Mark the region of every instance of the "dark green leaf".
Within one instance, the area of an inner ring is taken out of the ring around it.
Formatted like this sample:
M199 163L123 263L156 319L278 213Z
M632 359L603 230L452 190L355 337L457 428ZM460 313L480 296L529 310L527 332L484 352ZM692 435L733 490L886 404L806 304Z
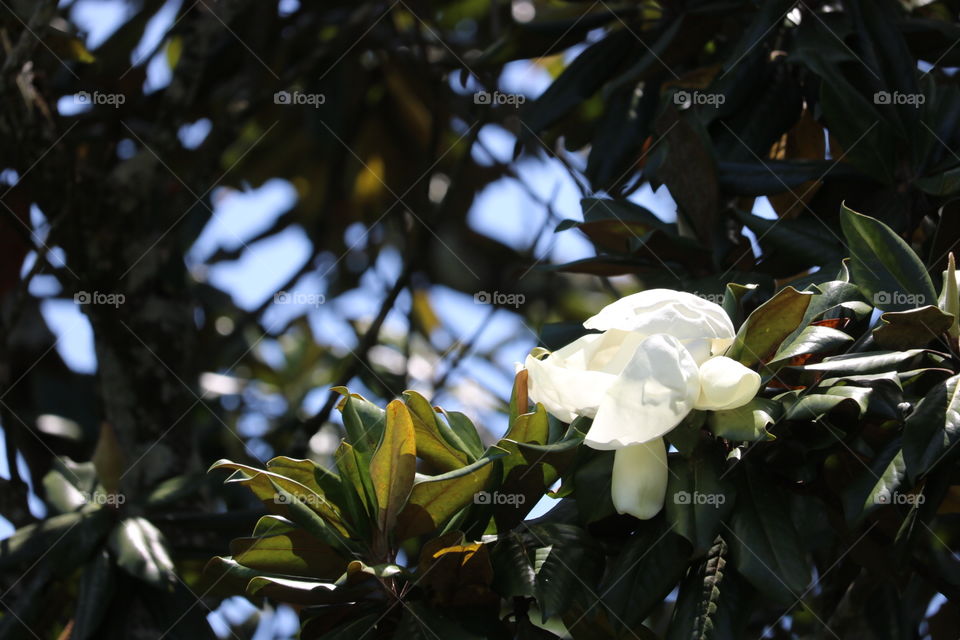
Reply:
M906 479L906 468L900 438L896 438L887 445L876 457L867 469L863 469L858 478L845 493L844 504L848 522L855 523L868 514L881 506L896 503L902 485Z
M943 460L956 454L955 446L960 437L960 374L954 376L936 385L917 405L913 412L907 419L904 429L903 455L907 471L914 479L928 472Z
M926 352L920 348L906 351L881 351L849 354L831 357L826 359L822 362L803 366L797 368L807 372L824 373L833 376L858 375L915 369L923 359Z
M629 628L640 624L677 584L686 571L691 554L691 544L658 517L653 526L646 527L632 537L612 563L598 593L603 594L603 603L609 607L618 623Z
M874 305L885 310L899 311L927 304L935 304L937 299L932 282L922 262L906 242L884 223L843 206L841 210L841 225L852 256L851 269L854 282Z
M748 467L742 475L738 491L737 506L733 514L729 538L737 569L764 595L774 601L792 606L804 591L810 579L810 573L800 539L791 519L788 499L770 478Z
M84 568L79 580L75 615L71 638L77 640L86 640L100 637L97 632L109 607L114 594L116 581L113 562L106 549L100 548Z
M336 387L331 390L339 393L344 396L339 405L343 418L343 423L350 443L360 452L372 452L381 440L385 423L385 414L384 410L357 394L352 394L344 387Z
M718 437L734 441L758 441L771 440L775 437L766 430L769 425L775 423L782 413L782 408L779 403L766 399L757 397L747 404L732 410L716 411L710 412L707 419L707 423L711 432Z
M476 428L467 416L460 412L452 411L448 412L444 411L443 414L449 424L450 430L449 432L454 439L457 448L467 453L471 462L479 459L483 454L484 448L478 432Z
M451 444L452 437L449 433L449 427L441 422L429 402L421 395L413 391L405 391L403 397L411 414L416 434L416 442L417 456L435 466L438 471L445 472L460 468L468 463L468 455Z
M572 525L556 524L525 526L533 547L535 577L534 592L542 614L542 622L562 614L574 598L590 600L596 597L595 588L602 574L603 557L599 546L584 530Z
M535 577L533 559L517 533L511 532L504 535L493 547L490 553L491 562L494 569L494 580L492 587L501 597L508 598L519 596L534 597Z
M881 317L882 324L874 330L873 335L876 342L882 349L901 350L923 346L944 334L952 326L954 319L952 315L945 313L935 306L931 305L921 307L901 312L885 312Z
M335 460L343 480L344 506L351 522L360 532L368 532L371 528L371 523L375 522L376 499L369 473L369 463L370 455L361 453L344 440L335 453Z
M680 534L692 544L695 553L705 553L711 546L720 529L720 522L728 516L734 506L736 491L732 481L724 478L724 455L713 446L705 445L698 448L689 459L674 455L669 460L669 476L665 504L666 519L676 533Z
M788 161L766 160L762 162L740 162L726 161L718 163L720 185L725 191L735 195L758 197L782 192L799 187L810 180L820 180L827 176L834 178L845 177L855 177L863 175L849 165L823 160L794 160ZM782 221L764 221L768 224L782 223ZM814 226L826 232L820 223ZM812 229L813 233L818 233L817 229Z
M551 125L575 107L593 95L611 75L615 73L629 51L635 47L636 41L628 28L613 31L578 55L561 74L539 98L523 111L523 120L525 127L536 134Z

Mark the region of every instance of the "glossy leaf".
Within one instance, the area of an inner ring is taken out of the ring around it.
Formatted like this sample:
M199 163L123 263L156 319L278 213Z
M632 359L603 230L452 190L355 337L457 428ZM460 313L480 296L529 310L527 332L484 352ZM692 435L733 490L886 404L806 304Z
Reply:
M751 470L746 471L738 488L737 507L733 513L729 539L737 570L749 580L767 599L786 604L794 603L804 591L810 579L810 573L805 560L803 546L792 521L787 499L780 488L769 478Z
M442 472L450 471L462 467L468 463L468 457L464 452L451 445L443 431L449 428L440 422L435 411L423 396L413 391L405 391L403 397L410 412L416 434L416 444L417 456L430 463L438 470Z
M476 494L486 489L494 468L491 463L493 458L485 457L468 466L439 476L418 476L411 491L406 507L399 514L395 533L398 540L402 540L423 534L438 528L459 510L474 503ZM505 455L505 451L498 454Z
M804 372L823 373L832 376L858 375L915 369L923 359L925 351L921 349L913 349L904 351L884 351L857 353L830 357L821 362L801 367Z
M347 532L336 508L322 495L317 493L308 487L286 476L269 471L261 470L227 460L220 460L213 464L209 469L235 469L238 473L228 478L227 482L234 482L248 487L264 504L269 510L280 515L287 515L289 505L277 499L276 485L281 487L300 503L307 505L342 533Z
M906 242L884 223L843 206L840 218L844 234L852 256L851 271L855 283L876 306L887 311L899 311L923 305L935 304L936 296L932 282L922 262Z
M901 350L924 345L945 334L953 324L954 318L950 315L931 305L899 312L887 312L882 314L881 319L882 324L873 331L874 340L882 349Z
M52 470L43 477L43 487L47 502L59 513L68 513L82 508L87 502L87 496L64 476L60 471Z
M822 393L813 393L801 396L787 397L782 398L786 407L785 420L818 420L841 405L846 405L852 408L856 416L867 411L871 389L854 386L834 386L827 389Z
M734 342L725 354L747 366L751 366L769 359L789 335L794 332L803 318L813 296L811 292L800 292L790 287L785 287L772 298L751 313L738 332Z
M442 414L447 420L449 427L449 434L453 439L458 449L467 453L470 460L474 461L480 458L483 454L484 448L477 429L466 415L460 412L452 411L443 411Z
M308 533L324 542L346 556L353 555L355 545L334 526L310 505L307 497L290 492L281 484L271 478L270 480L275 492L275 500L286 508L285 511L288 518L301 527Z
M858 478L847 491L845 497L845 509L848 522L854 523L883 505L893 504L906 479L906 468L900 437L888 443L871 462L868 468L861 471Z
M236 562L233 558L216 556L209 560L203 569L200 581L207 593L219 595L229 595L245 593L247 585L251 579L263 575L263 571L246 567Z
M295 529L280 534L267 536L261 535L255 537L234 539L231 543L230 550L234 560L243 566L263 572L304 576L334 580L340 576L346 568L348 562L330 546L301 529Z
M267 470L277 474L285 476L300 483L309 488L319 495L328 497L331 502L335 503L342 489L339 478L336 474L311 460L290 458L285 456L279 456L271 459L266 464Z
M536 572L535 574L532 556L517 532L511 532L501 537L491 550L491 562L494 569L494 579L492 588L504 598L519 596L534 597Z
M602 594L604 603L613 612L618 624L629 627L640 624L677 584L686 571L691 555L691 545L685 538L674 531L668 525L646 528L630 539L613 561L612 570L606 575L598 593Z
M817 355L821 357L834 354L845 347L853 343L854 339L848 334L838 330L823 326L814 326L807 327L789 342L785 341L764 370L774 372L785 365L805 362L811 356Z
M767 431L767 427L776 422L782 412L782 407L776 402L759 397L754 399L749 403L738 408L730 410L710 412L707 418L707 423L711 432L718 437L735 441L758 441L771 440L775 437Z
M101 530L104 523L109 521L107 514L97 508L89 507L85 510L67 513L50 517L44 520L18 529L10 536L0 541L0 568L4 569L22 564L30 563L54 546L68 539L72 532L87 528Z
M904 461L911 478L916 478L929 471L948 457L957 453L955 445L960 438L960 375L956 375L936 385L917 405L908 418L904 427L903 446Z
M543 622L564 612L575 597L592 601L596 596L595 588L601 578L602 556L599 546L584 530L572 525L553 524L549 525L537 525L524 528L534 549L534 595L540 607Z
M334 456L340 475L343 480L344 508L349 517L350 521L359 532L366 534L376 525L376 499L369 471L369 455L358 451L345 441L342 441Z
M305 606L333 604L344 604L352 601L362 594L364 590L337 588L333 583L302 578L293 578L259 575L250 579L246 588L246 594L250 597L267 597L282 602Z
M338 406L342 413L344 426L350 443L361 452L372 452L380 442L385 424L385 414L384 410L357 394L352 394L344 387L336 387L331 390L344 395Z
M669 476L665 504L666 519L674 531L688 540L696 553L706 553L721 529L721 521L728 517L735 505L736 489L731 479L725 476L725 469L721 452L711 446L702 446L689 458L672 456L669 461Z
M147 519L140 517L133 517L120 522L110 536L109 545L116 558L117 565L131 575L153 586L163 589L172 589L175 579L175 570L166 541L160 531Z

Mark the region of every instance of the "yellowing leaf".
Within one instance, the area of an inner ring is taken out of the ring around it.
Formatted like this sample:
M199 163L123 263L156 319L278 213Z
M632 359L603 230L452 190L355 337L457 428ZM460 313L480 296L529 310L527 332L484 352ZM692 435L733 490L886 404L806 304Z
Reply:
M182 55L183 41L181 37L177 36L169 40L166 46L166 59L170 69L175 69Z
M86 48L81 40L77 38L71 38L69 41L68 46L72 59L82 63L91 63L96 60L95 56Z
M376 155L367 158L361 168L356 177L354 187L354 194L358 200L369 201L376 199L384 189L385 165L382 156Z
M775 160L823 160L826 155L826 147L824 129L813 117L809 110L805 109L801 117L771 150L770 157ZM768 196L771 205L781 218L794 218L802 213L806 205L818 192L822 182L811 180L785 192ZM836 152L833 157L841 157Z
M413 290L413 309L414 317L424 334L429 335L437 328L441 326L440 320L434 311L431 304L428 290L419 288Z
M416 471L416 450L414 425L409 411L401 400L393 400L388 405L386 411L386 424L383 439L371 460L370 473L378 503L378 524L381 531L388 531L393 528L397 515L405 504L413 485Z

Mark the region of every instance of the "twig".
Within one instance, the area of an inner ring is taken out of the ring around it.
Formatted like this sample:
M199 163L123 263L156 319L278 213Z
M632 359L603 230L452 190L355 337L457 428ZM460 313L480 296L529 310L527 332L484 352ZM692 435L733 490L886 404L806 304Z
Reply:
M407 287L411 275L409 267L406 266L381 304L378 314L361 339L357 347L353 352L353 357L341 375L337 379L333 386L344 386L357 375L366 362L369 350L376 344L381 327L403 289ZM335 392L331 391L328 400L318 413L304 422L303 426L306 431L317 431L327 421L340 395Z

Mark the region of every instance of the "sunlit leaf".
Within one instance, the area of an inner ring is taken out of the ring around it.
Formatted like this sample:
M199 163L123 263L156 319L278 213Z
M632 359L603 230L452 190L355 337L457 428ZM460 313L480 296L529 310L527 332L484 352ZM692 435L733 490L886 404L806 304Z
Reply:
M383 440L371 459L370 473L378 503L378 523L380 530L386 532L393 528L397 515L405 503L413 485L416 471L416 458L415 431L410 413L402 401L394 400L387 406L385 430Z

